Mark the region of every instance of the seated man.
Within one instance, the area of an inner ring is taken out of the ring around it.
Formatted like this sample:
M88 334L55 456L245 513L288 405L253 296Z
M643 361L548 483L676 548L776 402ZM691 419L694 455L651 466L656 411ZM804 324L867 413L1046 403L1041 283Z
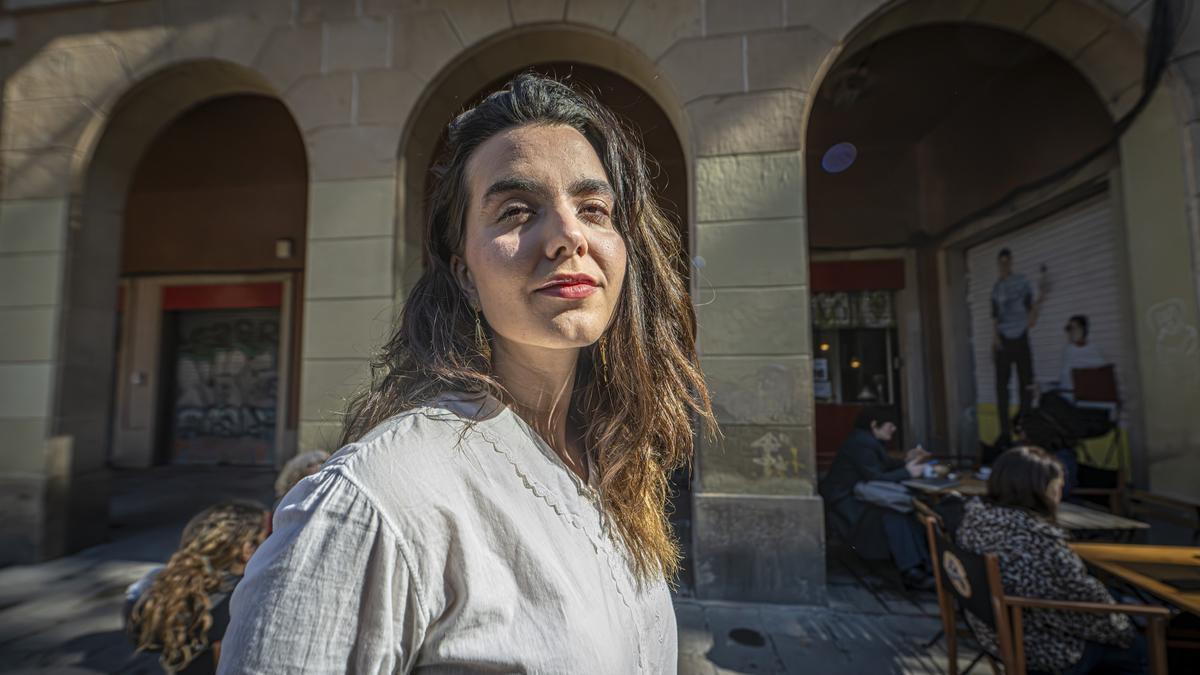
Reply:
M1074 392L1076 371L1101 368L1112 363L1097 346L1089 341L1089 323L1086 315L1075 315L1070 318L1066 326L1068 341L1062 352L1059 381L1056 389L1043 395L1039 402L1038 410L1054 421L1066 437L1068 447L1072 447L1081 440L1101 436L1111 432L1116 410L1116 404L1110 404L1078 401L1080 392ZM1061 447L1042 445L1053 452Z
M855 485L864 481L885 481L898 482L922 475L929 454L919 448L911 449L903 460L889 457L885 444L890 442L898 427L898 418L893 410L883 407L867 407L857 417L854 430L838 451L828 475L821 483L820 490L828 508L846 524L843 536L864 558L875 559L890 557L896 562L905 584L911 588L930 589L933 583L929 574L928 551L924 533L913 516L862 501L854 496Z

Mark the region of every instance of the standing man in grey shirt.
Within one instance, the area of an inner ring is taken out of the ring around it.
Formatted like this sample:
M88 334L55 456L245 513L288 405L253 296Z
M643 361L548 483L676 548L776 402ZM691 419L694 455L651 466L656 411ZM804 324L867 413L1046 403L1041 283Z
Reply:
M1009 384L1012 368L1016 367L1019 386L1019 417L1032 408L1032 386L1033 378L1032 357L1028 332L1037 322L1041 298L1035 298L1033 288L1025 276L1012 271L1013 259L1011 251L1005 247L998 255L998 278L993 288L991 299L994 325L993 348L997 408L1000 422L1000 434L996 441L997 445L1007 445L1011 440L1011 418L1009 414Z

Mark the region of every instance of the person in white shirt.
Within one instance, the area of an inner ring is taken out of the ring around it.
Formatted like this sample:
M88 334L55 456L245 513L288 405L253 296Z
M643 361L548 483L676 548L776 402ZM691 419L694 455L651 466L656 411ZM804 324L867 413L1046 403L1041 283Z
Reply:
M597 99L550 78L524 73L450 122L445 155L433 171L421 277L406 297L396 330L371 365L371 384L349 404L341 450L289 492L276 511L273 533L253 557L232 600L232 621L222 646L220 673L674 673L677 666L677 631L668 585L679 568L679 548L667 519L668 475L691 458L695 422L712 431L715 421L695 345L697 320L680 267L680 229L657 204L644 151L636 137Z
M1065 399L1071 402L1075 401L1073 389L1073 371L1077 369L1086 369L1102 367L1110 363L1098 346L1088 341L1089 321L1086 315L1075 315L1070 318L1065 328L1069 340L1062 351L1058 393Z

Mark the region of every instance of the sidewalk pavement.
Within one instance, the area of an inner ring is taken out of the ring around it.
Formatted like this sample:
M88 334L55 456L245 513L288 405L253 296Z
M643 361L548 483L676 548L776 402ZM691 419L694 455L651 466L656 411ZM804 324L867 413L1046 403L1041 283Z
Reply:
M255 498L270 505L272 472L262 470L209 467L163 467L145 471L117 473L114 484L112 541L75 555L36 565L0 568L0 672L62 674L151 672L128 666L133 647L121 629L120 609L126 587L171 554L186 519L204 507L225 497ZM831 564L828 607L788 606L708 602L680 596L675 601L679 627L680 673L939 673L944 671L945 653L941 643L924 647L941 627L931 595L911 596L891 587L887 581L839 563ZM975 654L966 649L962 666Z

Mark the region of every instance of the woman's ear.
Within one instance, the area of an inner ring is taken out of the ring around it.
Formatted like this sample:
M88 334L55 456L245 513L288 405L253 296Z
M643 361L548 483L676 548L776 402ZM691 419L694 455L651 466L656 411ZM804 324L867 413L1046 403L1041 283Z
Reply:
M478 307L478 295L472 274L462 257L456 254L451 256L450 265L452 274L457 284L473 307Z

